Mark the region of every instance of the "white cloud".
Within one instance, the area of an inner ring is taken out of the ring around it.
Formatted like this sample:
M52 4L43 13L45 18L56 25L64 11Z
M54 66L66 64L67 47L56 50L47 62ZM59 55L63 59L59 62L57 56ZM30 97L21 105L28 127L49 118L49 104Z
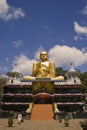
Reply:
M6 59L7 63L9 61L9 57L6 57L5 61Z
M41 26L43 30L48 32L48 34L52 34L53 33L51 28L48 26L44 24L41 25Z
M13 71L22 72L20 73L27 74L28 75L32 73L32 66L35 61L35 59L30 59L26 56L23 54L22 53L19 57L15 57L15 59L13 63Z
M14 41L12 45L16 48L18 48L23 45L23 41L21 40L16 40L18 41Z
M0 72L1 74L8 71L8 68L5 66L0 66Z
M77 35L73 37L75 38L74 39L75 41L79 39L79 36Z
M80 34L87 35L87 26L81 26L76 22L74 22L74 29L77 34Z
M87 4L81 12L82 14L87 15Z
M55 46L51 49L49 51L49 59L53 61L54 61L54 62L57 68L57 66L58 66L62 67L60 66L71 64L69 63L73 62L75 66L79 66L85 63L87 63L87 53L83 53L82 51L77 49L78 48L66 46L61 46L57 45Z
M78 35L74 36L74 40L76 41L79 40L83 40L83 37L77 34Z
M72 61L74 64L74 66L80 66L87 63L87 52L84 53L83 51L78 49L74 47L64 46L55 45L55 46L48 51L49 59L50 61L54 62L56 67L62 67L66 65L67 67ZM13 71L17 71L23 73L25 75L30 75L32 72L32 68L33 64L36 60L36 58L32 59L29 58L22 54L20 56L16 57L15 58L14 63L13 61L14 66L13 67ZM37 55L38 53L40 51L37 51ZM15 67L15 63L17 64Z
M7 0L0 0L0 18L6 21L13 19L17 19L21 17L25 17L25 15L22 9L21 8L17 8L11 7L12 6L8 5Z
M43 30L48 30L50 28L46 25L44 24L40 25L42 26Z
M83 48L82 47L82 52L85 53L87 53L87 47Z

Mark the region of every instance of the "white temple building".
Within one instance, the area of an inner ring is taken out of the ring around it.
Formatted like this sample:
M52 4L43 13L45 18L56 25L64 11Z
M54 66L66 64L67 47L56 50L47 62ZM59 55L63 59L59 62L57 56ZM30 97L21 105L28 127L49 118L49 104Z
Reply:
M66 74L67 79L66 82L68 84L81 84L81 81L79 77L79 72L77 72L74 68L73 64L71 62L71 66L70 69Z

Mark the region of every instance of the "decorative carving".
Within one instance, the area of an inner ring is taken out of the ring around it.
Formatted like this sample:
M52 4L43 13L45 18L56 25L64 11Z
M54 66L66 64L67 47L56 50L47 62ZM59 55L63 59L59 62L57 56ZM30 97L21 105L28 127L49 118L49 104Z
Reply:
M47 82L41 81L43 82L34 82L33 85L33 91L34 93L39 92L46 92L53 93L54 91L54 82Z

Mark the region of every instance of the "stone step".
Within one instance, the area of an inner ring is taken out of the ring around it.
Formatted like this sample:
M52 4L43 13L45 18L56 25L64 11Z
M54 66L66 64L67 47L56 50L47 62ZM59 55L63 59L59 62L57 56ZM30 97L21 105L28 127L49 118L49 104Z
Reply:
M31 120L53 120L53 111L52 104L35 104L33 107L32 113L31 116Z

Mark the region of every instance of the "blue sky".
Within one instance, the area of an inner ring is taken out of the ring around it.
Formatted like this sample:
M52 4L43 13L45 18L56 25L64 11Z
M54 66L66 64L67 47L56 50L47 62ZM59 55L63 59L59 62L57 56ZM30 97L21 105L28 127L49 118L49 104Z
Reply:
M31 74L32 68L32 64L37 60L39 60L38 56L40 51L44 49L48 52L49 56L49 60L55 63L56 67L62 67L65 69L69 69L69 65L72 61L76 69L80 69L83 72L87 71L87 0L0 0L0 74L4 74L9 71L17 71L23 73L24 75L28 74L27 75Z

